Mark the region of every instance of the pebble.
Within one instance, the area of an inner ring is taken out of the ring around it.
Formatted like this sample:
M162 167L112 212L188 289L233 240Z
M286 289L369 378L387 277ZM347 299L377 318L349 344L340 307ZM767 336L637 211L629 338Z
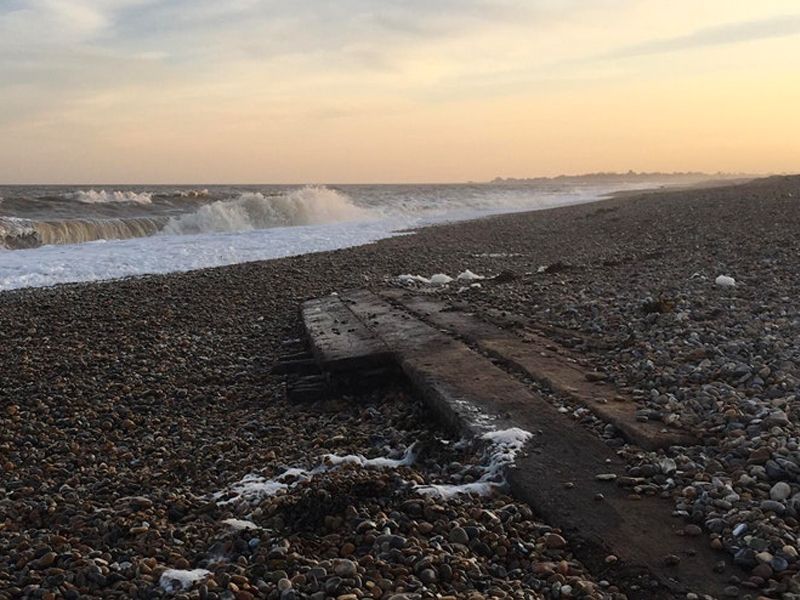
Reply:
M449 538L451 542L463 545L467 545L469 542L469 536L463 528L459 527L455 527L450 531Z
M51 551L46 553L33 563L36 569L45 569L53 565L58 557L57 553Z
M689 524L684 527L684 531L685 535L689 536L694 537L702 535L702 528L694 524Z
M548 549L562 549L567 546L567 542L561 535L554 533L549 533L544 536L545 544Z
M772 500L765 500L760 503L760 507L762 511L769 512L783 513L785 511L785 507L783 503Z
M775 501L783 501L788 499L792 495L792 491L791 487L787 482L780 481L774 484L770 490L770 498Z
M292 588L292 582L288 579L284 577L279 580L277 584L278 590L283 591L287 590L291 588Z
M421 571L419 576L421 581L425 584L428 585L435 583L438 579L436 571L432 569L425 569Z
M347 559L341 559L334 562L334 570L335 574L344 577L354 577L357 575L358 571L356 564L352 561Z

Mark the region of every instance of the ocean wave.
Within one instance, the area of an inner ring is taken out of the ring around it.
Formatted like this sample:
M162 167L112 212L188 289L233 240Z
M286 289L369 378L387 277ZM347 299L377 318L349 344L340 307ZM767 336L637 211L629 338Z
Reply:
M101 240L122 239L151 236L159 232L167 221L167 217L143 217L119 219L76 219L45 221L0 217L0 247L12 250L35 248L45 245L60 244L75 244Z
M255 192L242 193L234 199L216 201L202 206L194 212L172 216L155 215L118 218L92 218L46 219L42 220L0 216L0 249L25 249L54 244L74 244L102 240L115 240L150 236L162 233L176 235L224 232L240 232L282 227L323 224L367 219L373 214L370 210L356 206L346 194L324 187L309 186L273 196ZM92 192L74 192L85 198L96 198L88 202L134 202L145 203L142 198L149 195L130 192ZM103 200L99 198L127 198Z
M41 245L37 239L36 235L36 231L31 222L26 220L13 217L0 217L0 248L13 249L18 249L36 247Z
M210 194L208 189L199 189L195 190L178 190L172 195L176 197L189 198L199 198L208 197Z
M243 193L233 200L219 200L203 206L194 212L170 218L161 232L167 234L190 234L247 231L280 227L321 224L368 219L373 214L369 210L358 206L346 195L330 188L318 186L308 186L282 194L273 196L255 192Z
M148 204L152 204L152 194L148 193L139 193L131 191L110 191L89 189L91 190L80 190L67 194L67 198L76 200L83 203L90 204L125 203Z
M385 218L404 217L435 218L448 215L455 217L462 217L472 212L475 216L490 213L513 212L520 210L536 210L566 203L578 202L594 198L594 190L567 189L555 190L543 188L532 189L520 188L489 188L477 184L465 186L420 186L400 194L395 193L391 187L383 191L379 190L371 193L376 208Z

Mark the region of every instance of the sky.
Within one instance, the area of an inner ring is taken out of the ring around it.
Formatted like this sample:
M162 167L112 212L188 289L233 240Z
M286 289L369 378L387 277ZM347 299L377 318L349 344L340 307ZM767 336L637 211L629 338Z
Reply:
M767 173L800 171L800 3L793 0L253 0L0 0L0 183L258 183L449 182L604 171L687 171Z

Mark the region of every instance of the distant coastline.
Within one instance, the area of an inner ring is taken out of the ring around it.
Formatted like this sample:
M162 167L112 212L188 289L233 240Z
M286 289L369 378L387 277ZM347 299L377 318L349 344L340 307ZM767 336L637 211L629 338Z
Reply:
M661 172L641 172L629 171L624 173L610 172L601 172L572 175L561 175L550 177L517 178L513 177L496 177L487 183L498 185L507 184L544 184L548 183L571 184L608 184L653 181L675 184L692 184L707 181L738 180L762 177L758 175L741 173L733 173L673 172L669 173Z

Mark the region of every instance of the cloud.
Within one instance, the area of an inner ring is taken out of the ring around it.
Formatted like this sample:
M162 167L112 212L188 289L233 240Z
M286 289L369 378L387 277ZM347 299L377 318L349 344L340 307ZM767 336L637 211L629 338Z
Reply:
M629 58L688 50L712 46L725 45L784 37L800 34L800 15L789 15L757 20L751 20L704 28L685 35L659 39L623 47L603 55L599 58L613 59Z
M27 51L33 49L85 42L109 26L108 16L102 8L89 1L71 0L31 0L27 2L16 2L12 0L0 12L0 48L7 52L17 50Z
M292 89L304 93L323 83L330 90L335 84L394 73L410 51L443 39L461 36L501 21L515 21L530 12L530 6L510 0L340 0L333 2L315 0L116 0L5 0L0 9L0 90L0 123L19 122L28 114L37 119L46 111L65 113L74 104L110 90L151 88L153 98L191 87L206 90L208 102L218 90L227 95L255 93L268 87L277 95ZM29 102L19 100L27 95Z
M255 114L272 110L313 114L325 118L347 114L357 102L412 103L455 102L534 89L579 85L605 71L602 59L628 57L800 33L800 16L766 19L703 29L687 35L626 46L600 57L572 59L592 48L595 32L606 28L601 18L627 13L639 0L595 0L588 9L585 0L215 0L0 0L0 125L21 130L27 123L49 123L63 119L95 123L146 114L148 110L162 110L166 114L234 114L243 107ZM99 102L113 105L102 118L95 108ZM635 35L636 29L619 19L624 35Z
M290 2L271 0L179 0L151 6L143 10L127 11L116 27L118 37L144 44L167 44L186 55L225 59L237 55L270 59L289 54L345 51L351 47L382 49L388 55L398 44L444 37L477 27L485 27L502 19L512 20L528 12L529 8L516 2L479 0L384 0L379 3L372 0L339 0L335 2L322 2L318 0L294 0Z

